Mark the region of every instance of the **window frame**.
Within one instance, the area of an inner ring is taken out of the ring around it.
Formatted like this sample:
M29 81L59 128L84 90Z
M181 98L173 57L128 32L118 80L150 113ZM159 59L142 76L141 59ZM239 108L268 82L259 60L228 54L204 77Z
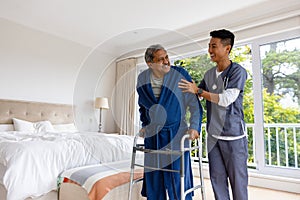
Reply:
M251 41L249 40L252 46L252 61L253 83L253 88L261 88L261 90L253 90L254 100L254 120L255 124L254 129L256 141L256 160L257 172L261 174L272 175L294 178L300 178L300 173L295 173L296 171L300 171L299 169L293 169L278 167L271 166L267 166L265 160L265 152L264 133L264 129L263 96L262 91L263 87L262 76L262 71L260 50L260 46L267 44L285 40L291 40L289 39L299 38L299 30L290 30L292 31L287 31L279 33L276 33L254 39Z

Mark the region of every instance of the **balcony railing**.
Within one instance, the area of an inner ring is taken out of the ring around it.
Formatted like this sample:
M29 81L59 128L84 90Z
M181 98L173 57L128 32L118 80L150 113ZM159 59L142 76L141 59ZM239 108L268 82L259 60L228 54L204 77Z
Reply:
M300 168L300 124L264 124L264 145L265 153L264 153L266 165L276 167L280 167L298 169ZM251 168L256 168L256 143L254 124L247 124L248 146L249 157L248 160L248 166ZM206 162L208 161L207 152L207 145L206 128L206 124L202 124L203 157L203 161ZM192 156L193 156L197 153L193 153Z
M272 166L288 167L295 168L299 168L300 154L300 124L264 124L265 147L266 151L265 154L266 164Z

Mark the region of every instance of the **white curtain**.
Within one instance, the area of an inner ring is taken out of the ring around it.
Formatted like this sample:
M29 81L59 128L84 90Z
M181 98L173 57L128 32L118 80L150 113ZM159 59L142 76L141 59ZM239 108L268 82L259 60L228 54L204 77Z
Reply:
M134 120L135 114L135 96L137 72L136 67L136 58L130 58L128 59L117 62L116 67L116 86L114 92L115 108L114 109L114 117L118 126L120 134L127 135L135 135L135 118Z

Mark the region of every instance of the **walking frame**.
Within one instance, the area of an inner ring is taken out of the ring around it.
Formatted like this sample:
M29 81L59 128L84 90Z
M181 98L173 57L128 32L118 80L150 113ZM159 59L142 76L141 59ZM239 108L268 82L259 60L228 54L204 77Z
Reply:
M180 173L180 182L181 200L184 200L187 194L201 188L201 192L202 200L205 200L205 192L203 175L202 168L202 134L200 134L200 137L194 141L197 141L195 146L193 147L192 148L190 144L188 149L184 147L185 140L189 140L189 136L188 134L184 135L181 139L180 145L180 149L179 151L167 150L159 150L145 149L143 144L137 144L138 137L140 137L141 133L139 133L135 136L134 140L132 157L131 164L130 183L128 196L128 200L132 200L132 188L134 184L144 179L133 180L134 172L134 167L137 166L149 169L156 170L175 172ZM135 163L136 155L137 150L146 153L166 154L169 155L179 155L181 160L180 166L180 170L163 169L142 165ZM199 166L199 171L200 183L192 188L189 189L185 191L184 186L184 177L185 179L184 167L185 163L184 162L184 153L187 151L192 151L197 149L198 150ZM198 141L198 146L197 144Z

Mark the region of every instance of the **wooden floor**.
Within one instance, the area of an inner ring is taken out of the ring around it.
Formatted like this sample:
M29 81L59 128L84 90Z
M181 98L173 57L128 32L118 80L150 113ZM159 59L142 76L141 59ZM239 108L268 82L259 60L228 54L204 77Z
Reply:
M249 199L250 200L300 200L300 194L291 193L280 191L250 186L248 187ZM206 200L214 200L214 197L212 188L209 179L204 179L204 183L206 195ZM194 200L201 200L200 189L198 189L195 193ZM196 184L196 180L199 180L200 179L196 177L195 182Z

